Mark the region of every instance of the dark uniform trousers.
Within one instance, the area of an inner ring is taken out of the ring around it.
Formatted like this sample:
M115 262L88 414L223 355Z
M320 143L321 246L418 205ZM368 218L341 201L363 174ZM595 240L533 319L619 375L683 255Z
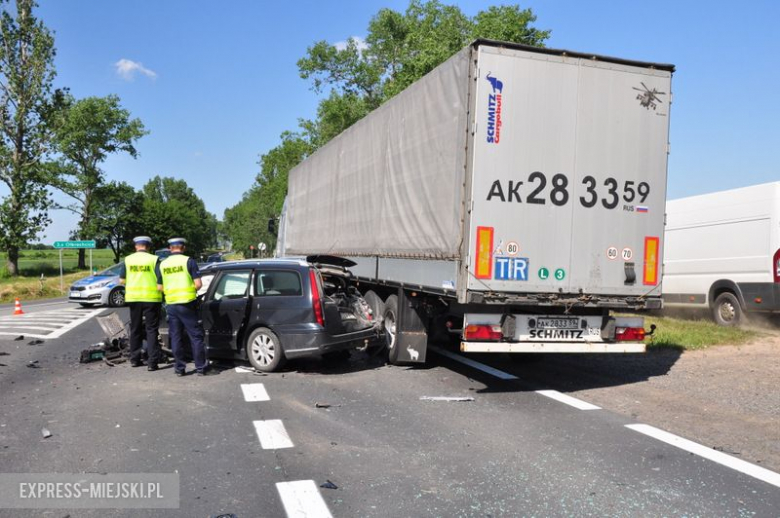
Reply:
M194 301L184 304L167 304L166 309L168 317L170 338L172 350L175 360L175 371L184 373L186 365L183 347L183 333L188 334L191 344L193 361L197 370L202 371L207 368L207 362L203 329L199 320L198 301Z
M158 340L158 334L161 303L157 302L128 302L131 317L130 332L130 349L129 354L131 363L141 363L142 343L145 335L147 346L147 352L148 354L147 365L156 365L161 362L161 358L162 354Z

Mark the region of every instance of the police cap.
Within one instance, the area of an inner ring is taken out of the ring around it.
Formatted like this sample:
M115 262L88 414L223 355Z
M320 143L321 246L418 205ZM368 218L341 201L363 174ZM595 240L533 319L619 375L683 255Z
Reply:
M168 244L171 246L182 245L186 245L186 238L176 237L168 240Z
M152 240L150 237L146 236L138 236L133 239L134 244L152 244Z

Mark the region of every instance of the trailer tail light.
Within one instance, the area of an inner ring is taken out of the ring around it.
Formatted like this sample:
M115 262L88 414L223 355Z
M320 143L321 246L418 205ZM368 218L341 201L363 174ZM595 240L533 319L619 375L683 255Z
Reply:
M500 341L503 337L502 329L500 325L468 325L465 330L464 337L466 340L489 341Z
M775 253L773 259L773 263L774 283L780 283L780 248Z
M643 341L645 337L645 331L643 327L617 327L615 333L616 341Z
M317 275L314 269L310 269L310 282L312 294L312 305L316 320L319 325L324 327L324 317Z

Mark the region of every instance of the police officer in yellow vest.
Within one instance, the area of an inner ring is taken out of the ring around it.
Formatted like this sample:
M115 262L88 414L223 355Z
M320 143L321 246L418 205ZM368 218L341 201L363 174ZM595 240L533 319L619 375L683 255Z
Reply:
M182 377L185 373L186 364L184 360L183 341L185 331L190 340L193 358L198 375L205 375L208 368L204 339L204 332L200 322L197 301L197 290L202 287L201 275L195 260L182 254L187 240L180 238L173 238L168 241L171 255L159 264L157 277L158 289L164 292L169 325L169 331L172 351L175 359L175 374Z
M125 287L125 300L130 310L131 321L130 328L130 362L133 367L141 366L142 343L145 335L147 344L147 370L152 371L158 370L158 363L162 360L158 337L159 322L162 297L157 288L156 267L159 262L159 257L148 252L153 240L147 236L139 236L133 239L136 252L126 257L120 270L120 278Z

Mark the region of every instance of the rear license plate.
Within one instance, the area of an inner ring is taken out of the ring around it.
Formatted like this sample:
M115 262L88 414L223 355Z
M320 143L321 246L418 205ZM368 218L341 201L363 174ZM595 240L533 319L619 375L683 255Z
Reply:
M75 291L71 291L70 294L70 298L81 298L81 292Z
M541 329L580 329L580 319L576 317L541 317L537 319L536 328Z

